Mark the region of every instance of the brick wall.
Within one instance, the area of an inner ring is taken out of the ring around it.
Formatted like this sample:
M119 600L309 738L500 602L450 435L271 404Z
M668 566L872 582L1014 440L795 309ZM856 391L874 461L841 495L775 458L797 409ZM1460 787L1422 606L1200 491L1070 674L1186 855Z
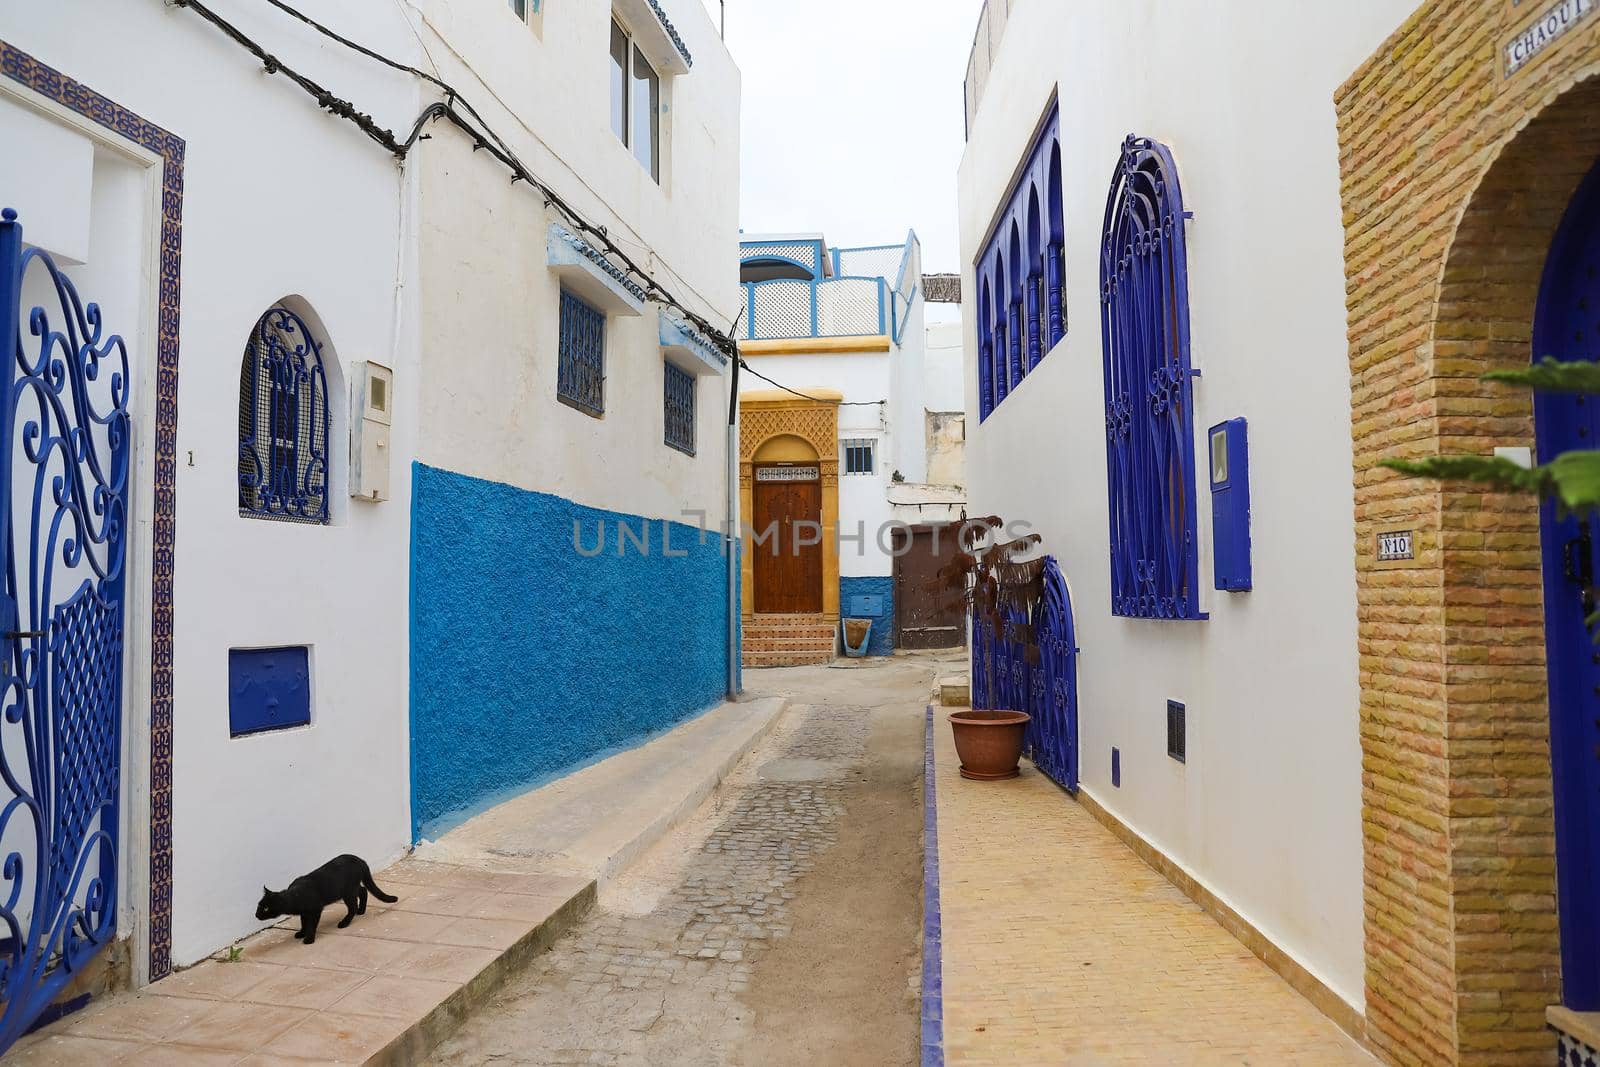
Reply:
M1525 394L1479 382L1486 369L1527 364L1535 301L1545 253L1570 193L1600 151L1600 80L1583 80L1600 69L1600 18L1592 18L1511 78L1502 77L1499 48L1538 8L1505 0L1426 2L1337 93L1345 228L1356 498L1369 1041L1386 1059L1400 1064L1547 1064L1556 1059L1542 1009L1560 998L1537 509L1530 500L1404 479L1375 466L1384 456L1490 452L1495 445L1532 445L1531 406ZM1397 564L1375 561L1377 532L1414 529L1417 559Z

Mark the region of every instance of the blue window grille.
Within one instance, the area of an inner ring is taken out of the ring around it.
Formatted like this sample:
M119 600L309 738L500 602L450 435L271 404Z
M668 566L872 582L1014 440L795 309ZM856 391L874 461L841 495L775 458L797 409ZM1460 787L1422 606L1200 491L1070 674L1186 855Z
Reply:
M667 445L692 457L695 453L695 377L671 363L664 363L663 391L665 424L664 440Z
M604 413L604 364L605 314L563 288L561 294L559 318L558 399L579 410L597 417Z
M844 473L848 475L869 475L875 473L875 441L871 439L846 439L841 442L845 463Z
M1101 299L1109 497L1112 604L1115 615L1161 619L1202 619L1198 604L1195 471L1184 209L1173 156L1163 144L1130 135L1124 142L1108 198L1101 258Z
M980 421L986 418L1065 336L1067 322L1064 283L1064 230L1058 108L1053 103L1026 154L1023 168L1007 194L976 265L980 291L978 384Z
M321 343L298 315L282 306L269 309L257 322L246 345L242 362L239 410L239 511L246 516L306 523L328 524L329 428L328 388Z

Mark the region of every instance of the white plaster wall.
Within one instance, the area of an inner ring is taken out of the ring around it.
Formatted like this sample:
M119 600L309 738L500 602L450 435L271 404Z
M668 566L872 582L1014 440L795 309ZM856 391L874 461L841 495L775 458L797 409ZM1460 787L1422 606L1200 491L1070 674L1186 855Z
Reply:
M877 471L872 475L844 475L840 456L839 499L841 538L839 557L841 577L889 576L892 572L889 533L880 533L893 516L886 495L892 470L891 459L896 439L885 402L889 398L892 360L899 358L898 351L758 356L746 356L747 363L758 372L801 393L819 389L837 390L847 403L839 408L839 438L874 438L877 442ZM769 391L773 386L748 373L740 378L740 393Z
M373 358L396 370L395 454L414 451L417 381L410 324L396 310L396 280L414 270L401 240L409 189L394 160L351 126L329 116L288 80L265 76L255 60L191 13L150 0L107 5L93 0L58 0L50 4L0 7L0 37L185 139L174 632L173 959L186 964L256 927L252 909L264 882L278 886L342 851L359 852L379 867L408 843L406 570L410 479L397 461L392 500L373 506L344 498L346 398L334 405L334 525L318 528L251 520L237 515L237 400L243 343L258 316L276 300L297 293L316 310L345 373L353 360ZM216 9L283 59L355 101L385 125L403 129L418 107L412 80L324 42L281 14L246 0L213 0ZM305 643L313 646L313 726L231 741L228 726L227 653L230 647ZM413 38L393 10L378 7L355 16L333 0L303 0L306 12L380 50L415 63ZM129 626L149 638L148 458L136 486L147 523L136 534ZM153 434L152 347L146 334L135 347L146 395L136 397L136 437L146 457ZM138 736L148 727L148 664L130 656L129 721ZM141 894L147 855L125 842L130 885ZM155 240L154 198L136 229L122 240ZM130 63L129 55L169 57L161 63Z
M910 307L900 345L894 350L891 362L892 396L889 417L894 436L891 471L898 471L906 482L920 483L926 479L927 457L922 428L924 419L926 379L925 357L926 331L924 316L925 305L919 293Z
M969 478L974 511L1034 523L1071 581L1078 628L1082 781L1089 793L1202 881L1353 1005L1363 1003L1362 867L1349 391L1333 91L1408 13L1412 0L1369 0L1349 5L1172 5L1148 0L1024 1L1016 4L959 172L965 291L974 292L972 262L1050 96L1060 87L1070 334L981 427L977 420L974 328L965 326ZM1205 373L1195 384L1202 594L1210 621L1171 623L1113 618L1110 613L1107 502L1098 294L1100 227L1120 142L1130 131L1163 140L1176 156L1186 203L1194 365ZM1204 430L1221 419L1249 418L1255 590L1241 595L1213 592ZM1165 701L1188 703L1188 765L1165 755ZM1109 785L1111 747L1121 749L1122 788Z
M964 411L966 406L963 354L963 323L957 322L930 323L926 328L924 403L927 411L938 412Z
M694 522L685 512L703 511L717 524L726 514L726 377L699 378L695 457L687 456L663 444L662 363L655 306L639 317L608 317L605 416L595 419L556 401L560 284L546 266L546 226L559 217L529 185L512 185L507 171L458 131L440 123L421 150L424 391L421 460L443 468L632 514ZM737 275L739 73L698 0L665 0L664 7L695 58L690 73L663 79L661 183L654 182L609 127L609 4L547 4L537 29L522 24L500 0L415 0L408 9L438 75L455 85L511 144L522 161L591 221L603 225L631 257L696 312L728 329L742 304Z

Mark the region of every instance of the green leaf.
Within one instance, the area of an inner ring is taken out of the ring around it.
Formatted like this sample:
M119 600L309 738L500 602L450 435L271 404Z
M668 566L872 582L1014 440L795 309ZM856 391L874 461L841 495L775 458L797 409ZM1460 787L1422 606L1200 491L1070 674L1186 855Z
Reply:
M1461 456L1438 456L1415 460L1386 459L1379 465L1407 475L1450 481L1467 481L1484 483L1505 491L1548 492L1551 487L1550 474L1544 468L1536 467L1530 470L1501 457Z
M1585 361L1563 362L1547 357L1526 369L1490 372L1482 375L1483 380L1526 386L1536 391L1585 394L1600 394L1600 364Z
M1548 471L1557 498L1566 511L1583 513L1600 507L1600 451L1575 451L1561 454L1548 464L1535 470Z

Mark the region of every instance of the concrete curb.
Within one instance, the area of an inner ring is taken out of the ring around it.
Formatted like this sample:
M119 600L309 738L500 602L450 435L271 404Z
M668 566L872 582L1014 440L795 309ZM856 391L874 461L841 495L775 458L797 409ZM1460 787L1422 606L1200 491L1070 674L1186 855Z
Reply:
M422 1062L458 1028L473 1012L491 998L507 981L579 922L592 909L597 897L596 885L591 881L547 919L531 930L425 1016L399 1035L386 1047L366 1060L367 1067L405 1067Z
M598 884L603 888L626 866L684 822L721 784L744 757L757 746L789 708L791 702L788 697L777 697L777 706L743 742L737 749L729 752L717 763L713 765L703 779L691 787L677 804L643 827L635 837L620 848L596 873Z

